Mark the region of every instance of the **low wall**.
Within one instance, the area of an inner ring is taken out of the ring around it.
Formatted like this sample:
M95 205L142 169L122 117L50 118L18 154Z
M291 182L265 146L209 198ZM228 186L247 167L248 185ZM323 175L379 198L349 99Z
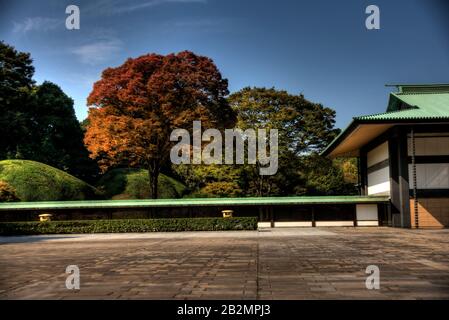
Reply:
M136 208L94 208L72 209L49 209L0 211L0 221L37 221L39 214L48 213L53 215L52 220L56 221L71 220L114 219L183 218L214 217L222 217L221 210L234 210L234 217L258 217L260 227L280 227L345 226L376 226L382 223L386 208L385 204L347 204L337 203L335 204L290 205L270 206L257 205L235 206L208 206Z

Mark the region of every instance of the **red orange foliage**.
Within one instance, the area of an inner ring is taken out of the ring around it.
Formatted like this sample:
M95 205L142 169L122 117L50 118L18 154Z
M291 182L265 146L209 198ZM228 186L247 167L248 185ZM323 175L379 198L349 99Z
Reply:
M149 170L152 198L157 196L157 180L161 166L168 159L172 144L169 140L171 131L178 128L191 130L193 120L201 120L203 127L221 128L235 124L235 115L224 97L229 93L227 80L223 78L212 60L187 51L176 54L163 55L149 54L134 59L130 58L121 67L104 69L101 79L94 84L93 90L88 98L89 112L85 143L91 153L91 157L98 160L103 170L115 165L125 163L129 166L145 167Z

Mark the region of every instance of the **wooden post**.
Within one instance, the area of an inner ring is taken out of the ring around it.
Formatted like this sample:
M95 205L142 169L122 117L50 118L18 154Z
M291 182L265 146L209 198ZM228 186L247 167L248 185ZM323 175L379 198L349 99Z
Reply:
M367 155L366 151L362 149L361 151L360 149L359 164L359 168L360 188L360 195L365 196L363 195L367 195Z
M315 207L312 205L312 227L316 227L315 212Z
M398 179L399 185L400 215L401 227L409 228L411 227L410 204L409 176L408 173L408 138L406 132L401 132L398 138L398 156L397 161L399 165L398 167L399 175Z

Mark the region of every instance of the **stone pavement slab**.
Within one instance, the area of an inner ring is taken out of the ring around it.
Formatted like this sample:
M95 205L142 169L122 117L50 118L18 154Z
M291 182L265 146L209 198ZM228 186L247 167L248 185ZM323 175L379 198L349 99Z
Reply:
M286 228L254 231L157 233L131 234L62 235L15 237L0 237L0 299L449 299L449 230L414 230L382 228ZM80 290L68 290L65 286L66 276L65 270L68 265L76 265L80 268L81 280ZM380 270L380 290L367 290L365 285L366 275L365 270L368 265L377 265Z

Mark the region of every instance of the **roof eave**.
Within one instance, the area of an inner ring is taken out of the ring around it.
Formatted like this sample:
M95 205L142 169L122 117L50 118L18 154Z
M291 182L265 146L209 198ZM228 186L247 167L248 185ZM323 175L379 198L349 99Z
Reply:
M427 124L449 123L449 118L445 117L440 118L434 118L412 119L387 119L383 120L371 119L363 119L353 118L352 122L348 126L348 127L341 132L319 155L327 157L360 125L379 124L390 124L404 125Z
M327 157L344 139L356 128L358 124L358 120L354 118L353 119L349 125L329 144L319 155Z

